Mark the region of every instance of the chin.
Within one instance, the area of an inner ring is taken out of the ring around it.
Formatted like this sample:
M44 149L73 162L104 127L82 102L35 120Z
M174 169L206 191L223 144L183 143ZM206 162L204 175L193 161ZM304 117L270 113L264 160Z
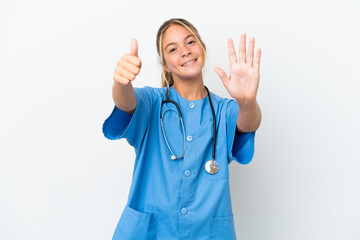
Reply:
M200 71L192 74L190 73L191 74L176 75L176 78L184 80L192 80L196 78L203 73L202 72L200 69Z
M202 75L202 68L198 69L199 68L195 69L190 69L187 71L182 73L181 75L181 73L177 76L184 78L195 78L199 76L201 73Z

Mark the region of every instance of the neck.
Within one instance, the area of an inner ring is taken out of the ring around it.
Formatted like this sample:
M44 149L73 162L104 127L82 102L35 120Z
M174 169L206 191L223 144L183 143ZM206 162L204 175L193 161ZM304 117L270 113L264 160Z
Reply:
M182 80L178 79L174 80L173 88L184 98L190 101L192 101L205 98L207 96L207 92L205 88L203 83L202 76L200 76L200 78L196 80L195 79L189 80Z

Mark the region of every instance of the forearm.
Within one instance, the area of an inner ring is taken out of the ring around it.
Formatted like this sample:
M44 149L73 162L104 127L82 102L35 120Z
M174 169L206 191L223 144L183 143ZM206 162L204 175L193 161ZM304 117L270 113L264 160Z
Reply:
M134 90L132 85L130 81L129 84L125 85L120 84L115 81L114 82L112 90L112 94L115 105L120 109L124 111L129 114L133 114L135 110L136 106L136 99Z
M259 128L261 121L261 110L256 100L254 102L243 104L239 104L239 102L238 101L239 109L239 113L236 125L237 126L237 130L241 132L251 132L255 131Z

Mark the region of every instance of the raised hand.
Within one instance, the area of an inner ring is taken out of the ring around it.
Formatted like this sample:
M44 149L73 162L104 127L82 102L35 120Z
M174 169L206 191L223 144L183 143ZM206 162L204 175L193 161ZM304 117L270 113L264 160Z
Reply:
M237 59L236 53L234 47L233 40L230 38L228 41L229 56L230 64L230 76L228 77L226 73L220 67L215 67L214 69L221 79L230 96L237 100L240 105L255 102L259 83L260 76L259 72L260 66L261 49L259 48L257 49L255 57L255 61L253 61L254 55L255 38L250 38L247 55L246 54L246 34L242 33L240 38L239 55L239 59Z
M138 48L137 41L136 39L132 39L131 44L131 53L129 54L124 54L121 59L117 62L117 65L115 69L113 78L115 82L116 82L122 85L127 85L136 78L136 76L140 73L141 65L141 61L139 57L138 56Z

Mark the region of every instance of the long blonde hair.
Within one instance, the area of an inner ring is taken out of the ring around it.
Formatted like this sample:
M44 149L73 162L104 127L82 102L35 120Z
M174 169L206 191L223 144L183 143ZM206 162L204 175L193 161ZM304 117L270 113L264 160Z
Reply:
M184 19L180 18L173 18L171 19L166 21L162 24L157 33L156 44L159 57L160 63L163 69L161 79L162 87L169 86L173 84L174 82L171 72L167 72L163 67L165 63L165 61L162 46L162 41L163 35L168 28L172 25L179 25L184 27L193 34L200 44L206 56L206 51L204 47L204 44L196 28L188 21Z

